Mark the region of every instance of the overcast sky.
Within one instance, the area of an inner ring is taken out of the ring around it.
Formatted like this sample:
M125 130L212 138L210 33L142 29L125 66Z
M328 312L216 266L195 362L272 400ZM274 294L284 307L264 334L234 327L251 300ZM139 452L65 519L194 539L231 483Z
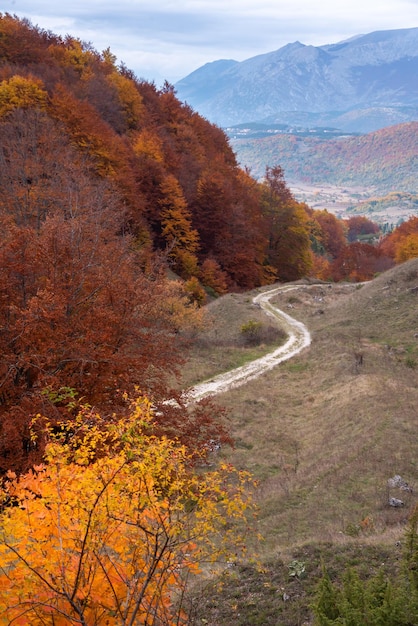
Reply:
M221 59L244 60L259 54L274 51L289 43L299 41L304 44L321 45L338 42L352 36L382 30L418 27L418 0L412 0L6 0L0 0L0 11L27 18L35 25L59 35L69 34L91 44L99 53L108 47L137 77L153 81L160 87L165 80L174 83L206 63Z

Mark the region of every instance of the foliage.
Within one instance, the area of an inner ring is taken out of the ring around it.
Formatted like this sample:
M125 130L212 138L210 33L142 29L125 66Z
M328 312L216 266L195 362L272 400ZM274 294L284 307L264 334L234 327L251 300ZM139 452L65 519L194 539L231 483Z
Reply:
M244 323L241 327L240 331L242 336L247 344L252 345L257 345L261 342L262 330L262 323L258 321L252 320L247 321L249 322Z
M332 263L330 269L331 276L335 281L344 280L359 282L372 279L377 273L388 270L394 263L378 248L369 244L355 242L346 246Z
M127 410L119 390L131 391L138 385L147 390L157 404L176 394L170 388L184 358L185 340L201 322L202 316L190 298L190 287L197 284L197 295L205 297L200 281L202 259L196 258L197 230L191 223L190 202L196 190L198 172L219 152L231 178L240 176L224 135L175 99L174 94L158 92L153 85L139 82L125 67L117 68L109 50L100 55L89 45L69 37L62 39L7 14L0 16L0 85L2 113L0 120L2 143L0 151L0 259L2 270L0 281L0 472L23 471L42 459L42 441L35 447L29 438L29 417L39 411L56 421L72 411L70 399L55 403L42 389L71 388L110 417L114 409ZM181 410L171 405L160 411L159 430L177 434L197 449L223 429L213 425L214 411L189 409L186 420ZM177 266L193 282L187 285L167 280L166 246L171 247ZM189 142L198 154L192 175L179 161L187 155ZM158 201L162 198L172 206L170 215ZM228 276L219 265L218 277ZM188 229L187 237L182 237L184 224ZM162 223L167 232L161 237ZM154 213L157 220L147 218Z
M397 248L395 259L396 263L402 263L410 259L417 258L418 256L418 232L406 236L399 244Z
M296 560L294 560L289 563L288 567L289 571L289 576L295 578L299 578L297 579L303 578L306 574L306 567L304 562Z
M17 108L26 108L30 107L39 108L45 108L47 100L47 94L41 80L34 78L27 78L22 76L16 75L7 80L0 82L0 117Z
M382 240L379 247L382 252L396 261L396 263L401 263L409 259L416 258L418 255L417 241L418 229L418 217L412 215L410 219L402 223Z
M408 626L415 622L418 611L418 579L416 574L418 561L418 537L417 533L418 513L417 507L412 515L406 534L406 545L402 570L396 579L390 580L385 576L382 570L366 581L361 580L359 575L353 569L346 569L341 585L332 582L328 573L324 571L323 576L319 584L316 599L314 604L315 624L319 626L330 626L335 623L344 626L364 626L368 625L377 626Z
M173 263L173 269L185 278L192 276L196 276L198 272L196 253L199 247L197 231L192 228L191 221L191 216L179 184L175 177L171 175L164 180L160 186L162 196L159 201L161 211L160 215L162 232L161 230L161 236L166 245L168 259Z
M346 228L344 222L340 220L333 214L326 210L314 211L314 218L319 225L320 229L320 240L326 255L327 255L330 260L337 258L347 244L346 233Z
M201 268L208 256L219 265L219 275L229 288L249 288L264 283L264 234L260 228L260 212L257 183L239 168L224 133L177 100L174 89L169 84L159 91L152 84L140 81L122 65L119 69L109 48L100 55L90 45L69 36L63 39L35 28L29 22L7 15L0 15L0 115L24 109L46 111L39 123L45 128L55 119L60 127L62 146L75 148L69 162L63 163L58 145L50 152L51 162L68 175L74 160L83 161L85 176L100 180L113 187L117 200L115 209L121 216L121 232L130 231L141 242L148 242L146 253L168 251L167 259L182 276L202 278ZM33 164L24 170L10 167L11 180L33 180ZM223 220L215 220L208 229L208 222L219 207ZM4 144L4 157L8 160L9 146L7 140ZM32 187L30 197L33 204L38 203ZM25 55L16 45L17 40L25 51ZM29 188L22 187L21 196Z
M348 242L353 242L359 239L360 235L377 235L379 232L379 226L364 216L353 216L346 220L347 236Z
M387 127L364 135L322 139L308 135L278 133L262 139L239 139L232 142L240 162L246 165L259 179L263 176L266 165L279 162L282 166L288 180L322 184L328 183L342 187L374 188L380 193L389 193L398 190L416 195L418 123L416 121Z
M183 624L188 620L181 607L183 595L191 576L198 574L200 564L226 559L245 549L240 527L252 509L249 491L250 475L221 464L216 470L199 473L191 469L191 458L186 448L172 439L155 437L152 425L152 410L148 399L141 397L134 402L129 418L115 418L111 424L86 407L71 421L52 426L47 424L48 442L45 452L45 462L18 478L10 471L1 491L0 602L1 620L16 624L150 624Z
M3 270L0 281L1 356L0 360L1 412L2 420L0 432L1 470L18 470L40 460L41 448L34 449L28 437L28 421L32 413L45 412L52 419L60 415L60 407L51 404L41 392L44 387L70 387L83 394L88 402L106 410L121 403L119 389L133 390L137 384L146 386L156 400L167 397L169 379L181 362L182 343L179 331L200 322L201 315L187 297L181 283L166 280L163 268L149 264L148 275L142 270L141 255L135 251L132 236L120 234L124 217L116 211L113 188L102 181L88 178L76 161L71 161L74 155L70 147L61 152L62 160L71 160L66 172L69 180L51 163L48 148L58 144L61 136L54 124L48 124L49 134L45 135L42 116L21 113L4 124L5 135L10 137L27 130L25 153L16 150L14 164L31 174L30 182L9 179L11 163L5 162L0 174L5 191L0 202L0 221L2 233L0 260Z
M272 168L267 168L265 180L261 192L261 199L264 219L269 239L267 250L266 264L274 269L279 279L285 281L295 280L308 274L312 265L312 258L310 250L310 242L308 216L305 210L305 206L296 202L293 198L284 181L284 174L280 166Z
M207 258L202 262L201 273L201 279L204 285L211 289L218 295L224 295L227 291L227 282L225 273L221 269L219 263L215 260L211 258Z

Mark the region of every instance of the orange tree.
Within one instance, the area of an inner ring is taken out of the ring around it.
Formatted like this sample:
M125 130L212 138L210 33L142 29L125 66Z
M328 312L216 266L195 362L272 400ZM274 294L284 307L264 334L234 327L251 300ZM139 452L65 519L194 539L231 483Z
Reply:
M312 257L310 247L310 230L309 217L303 204L296 202L286 184L284 178L284 173L279 165L272 168L267 167L264 181L261 185L261 201L265 225L269 240L267 247L267 254L266 263L281 281L289 281L296 280L308 274L312 266Z
M396 263L401 263L411 258L415 258L417 255L417 246L416 241L418 233L418 216L411 216L408 220L402 223L394 230L382 240L379 247L383 253L394 259Z
M45 453L45 463L18 477L10 472L1 489L0 546L0 623L19 624L81 624L85 625L182 624L188 620L181 607L181 600L188 582L199 570L200 563L230 558L229 549L235 554L244 549L243 536L237 528L246 528L246 513L253 510L249 490L250 476L227 465L206 471L197 471L185 447L176 441L153 435L151 406L147 398L141 397L134 402L129 419L114 419L111 424L85 407L73 421L47 428L49 440Z

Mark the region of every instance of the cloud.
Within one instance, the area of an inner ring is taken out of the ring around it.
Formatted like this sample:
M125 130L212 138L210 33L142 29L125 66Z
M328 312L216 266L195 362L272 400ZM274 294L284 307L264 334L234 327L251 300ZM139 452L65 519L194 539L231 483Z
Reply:
M355 35L380 30L418 26L418 3L413 0L280 0L172 0L100 0L4 0L4 11L28 18L36 25L60 35L70 34L92 44L99 52L109 46L113 53L140 77L160 83L165 79L174 82L207 62L223 58L242 60L263 53L272 51L297 40L305 44L318 45L337 42Z

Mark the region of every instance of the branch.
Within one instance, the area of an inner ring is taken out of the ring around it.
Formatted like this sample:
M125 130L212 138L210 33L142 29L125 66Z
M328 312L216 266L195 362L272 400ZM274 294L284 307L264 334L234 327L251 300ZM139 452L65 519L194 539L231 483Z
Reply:
M127 463L126 460L113 474L109 480L105 483L97 495L92 507L89 512L88 517L87 525L82 542L76 577L75 576L74 588L71 596L71 600L74 599L79 587L83 562L86 551L86 547L91 527L93 516L99 502L106 490L115 478L122 470Z

